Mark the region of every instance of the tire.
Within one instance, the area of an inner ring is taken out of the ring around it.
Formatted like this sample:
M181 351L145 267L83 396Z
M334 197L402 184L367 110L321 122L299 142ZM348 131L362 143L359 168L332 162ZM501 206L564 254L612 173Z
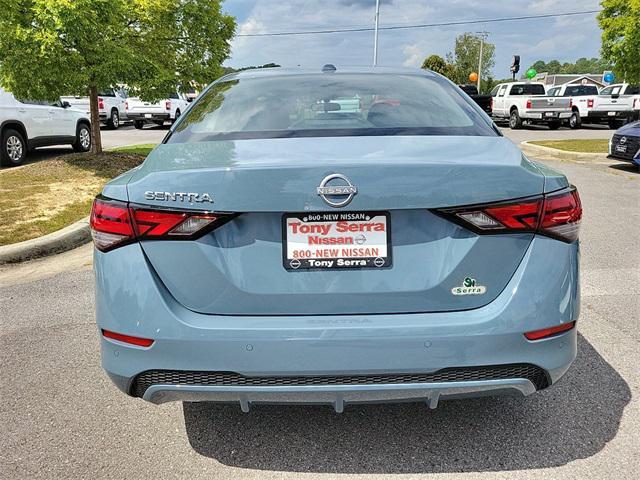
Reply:
M88 152L91 148L91 142L92 144L90 127L86 123L82 123L78 125L76 136L76 140L72 146L75 152Z
M0 163L2 166L9 167L18 166L24 162L28 150L27 143L24 137L19 131L9 128L2 133L0 149Z
M133 124L136 129L142 129L144 125L144 121L138 120L134 120Z
M111 129L118 129L120 125L119 113L117 109L113 108L111 111L110 117L108 121L107 122L107 126Z
M574 111L569 119L569 127L572 129L578 129L580 128L582 123L581 120L579 113Z
M181 114L180 110L176 110L175 116L172 122L172 123L176 123L181 115Z
M561 126L561 122L559 121L552 121L548 123L548 128L551 130L556 130Z
M509 121L509 127L512 129L518 129L522 127L522 120L519 116L517 109L513 109L510 114Z

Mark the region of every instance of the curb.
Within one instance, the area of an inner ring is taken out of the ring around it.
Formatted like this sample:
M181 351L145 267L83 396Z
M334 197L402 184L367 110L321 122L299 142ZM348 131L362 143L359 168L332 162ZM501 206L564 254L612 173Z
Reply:
M0 265L15 263L64 252L75 248L89 242L91 238L89 223L89 217L85 217L71 225L50 234L37 238L17 243L4 246L0 246Z
M552 155L556 157L578 160L592 160L596 159L603 160L607 160L607 153L597 153L575 152L567 151L550 147L533 144L528 141L524 141L520 143L522 148L527 150L532 154Z

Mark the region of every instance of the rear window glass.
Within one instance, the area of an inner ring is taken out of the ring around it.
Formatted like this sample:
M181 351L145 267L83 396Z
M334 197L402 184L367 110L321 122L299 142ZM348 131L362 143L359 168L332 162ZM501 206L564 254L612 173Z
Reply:
M568 86L565 90L564 96L580 96L593 95L597 95L598 93L597 87L593 85L578 85L574 86Z
M509 94L514 96L531 95L545 95L545 87L541 84L517 84L513 85Z
M169 139L168 143L222 139L384 135L497 135L489 123L462 95L456 87L437 77L396 74L330 74L301 74L239 79L219 82L204 92L183 117Z

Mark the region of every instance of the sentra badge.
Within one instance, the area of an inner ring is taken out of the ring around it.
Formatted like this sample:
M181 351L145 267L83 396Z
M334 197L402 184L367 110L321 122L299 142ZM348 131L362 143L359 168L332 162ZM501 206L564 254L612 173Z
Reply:
M466 277L463 281L461 286L455 287L451 290L453 295L478 295L486 293L486 287L477 284L476 280L470 277Z
M199 203L215 203L209 193L180 192L149 191L144 191L145 200L168 201L180 202Z

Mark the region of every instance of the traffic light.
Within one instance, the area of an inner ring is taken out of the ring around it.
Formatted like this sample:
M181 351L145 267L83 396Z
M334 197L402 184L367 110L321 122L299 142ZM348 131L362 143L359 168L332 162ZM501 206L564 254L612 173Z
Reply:
M510 69L513 75L513 79L515 80L516 73L518 73L520 68L520 56L518 55L514 55L512 61L512 63Z

